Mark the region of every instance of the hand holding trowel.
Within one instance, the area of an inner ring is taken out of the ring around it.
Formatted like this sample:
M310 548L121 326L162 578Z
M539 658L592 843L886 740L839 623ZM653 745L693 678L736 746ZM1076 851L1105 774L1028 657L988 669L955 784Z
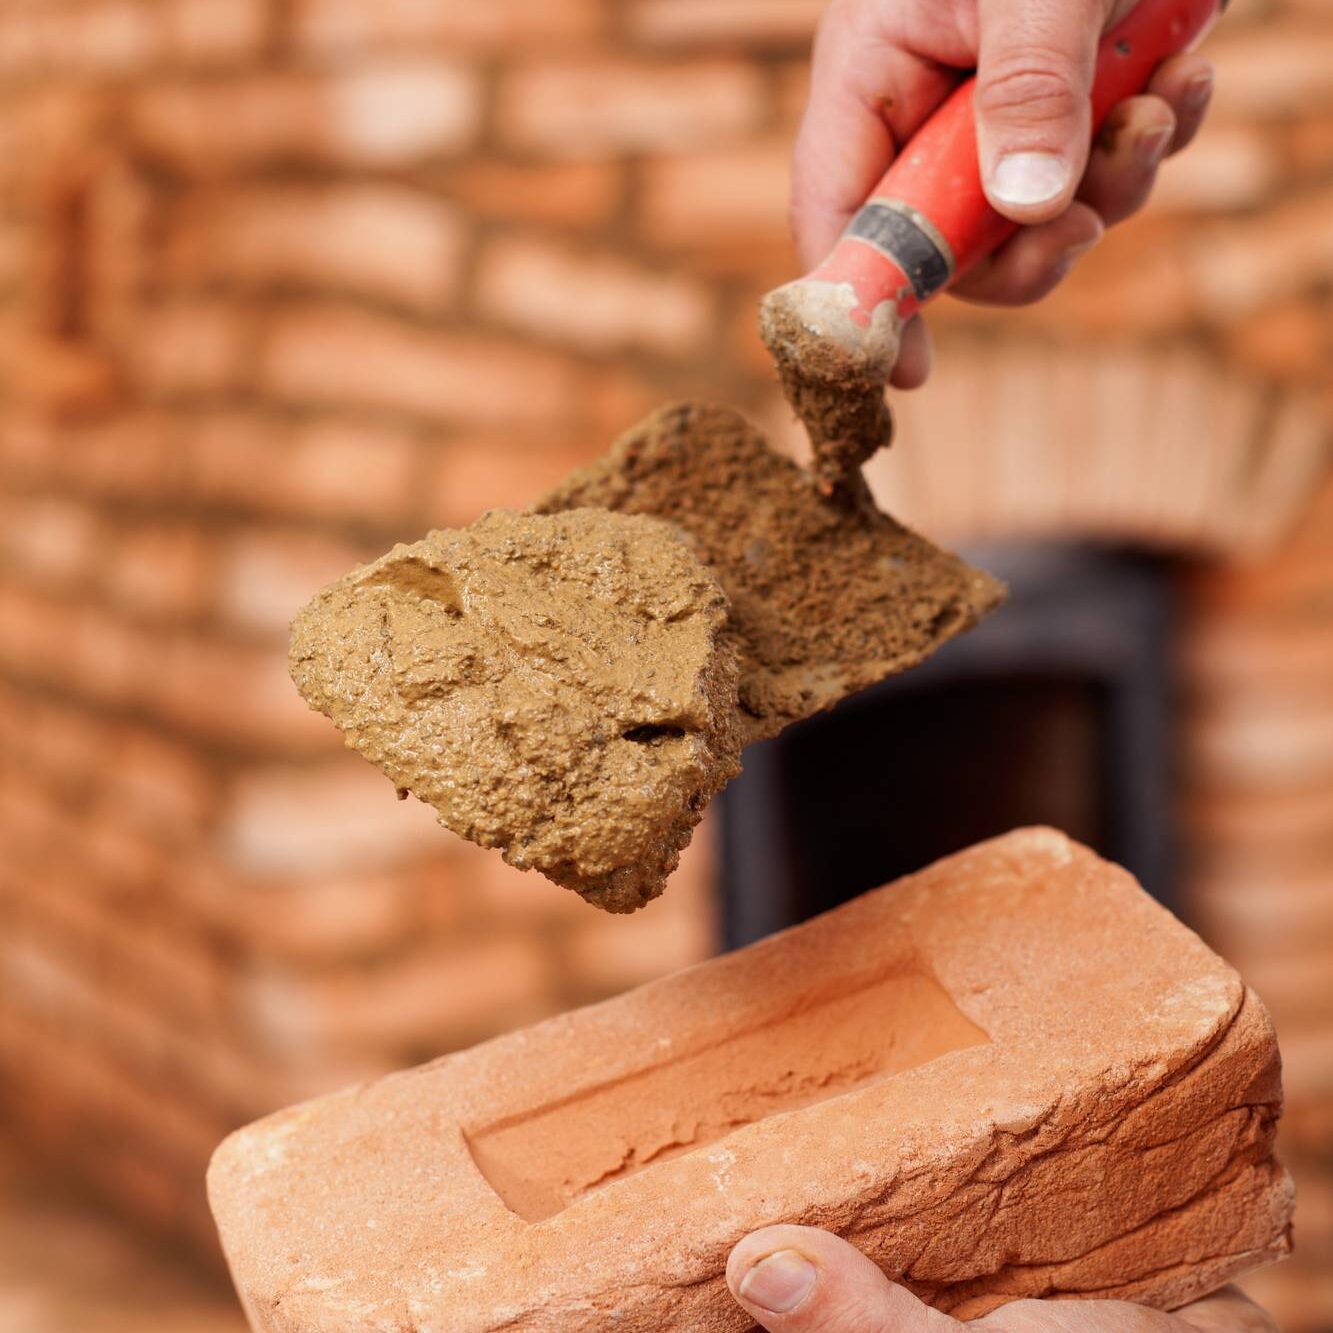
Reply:
M988 205L980 183L970 80L955 91L903 151L822 265L764 299L761 329L814 448L814 476L773 452L742 417L724 408L677 405L660 410L525 514L494 510L466 529L436 532L349 574L305 607L292 628L292 672L301 692L400 788L433 805L445 826L616 911L631 911L659 893L708 801L740 770L739 749L919 661L1000 602L1001 586L877 511L858 470L891 433L882 390L895 361L903 322L1017 229ZM1094 128L1114 105L1143 87L1161 60L1188 47L1215 15L1219 0L1144 0L1102 41L1093 102Z

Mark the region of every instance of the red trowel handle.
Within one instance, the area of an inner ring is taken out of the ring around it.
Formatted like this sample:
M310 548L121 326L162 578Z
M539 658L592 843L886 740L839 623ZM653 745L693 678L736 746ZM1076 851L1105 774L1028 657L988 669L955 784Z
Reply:
M844 289L840 314L867 329L878 307L887 300L896 307L898 322L905 319L1009 238L1019 227L990 207L982 188L973 107L975 78L958 87L910 141L866 201L826 259L805 278L785 289L789 301L804 284L850 284L855 300L849 307ZM1142 0L1100 43L1092 101L1094 134L1115 105L1142 90L1162 60L1189 48L1210 25L1227 0Z

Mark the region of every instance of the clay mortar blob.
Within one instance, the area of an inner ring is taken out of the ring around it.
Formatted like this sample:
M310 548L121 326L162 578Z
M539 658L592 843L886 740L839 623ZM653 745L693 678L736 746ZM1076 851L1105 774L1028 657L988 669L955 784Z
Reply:
M652 518L581 509L551 516L492 511L465 530L435 532L413 545L402 545L322 591L294 622L290 656L293 678L304 697L343 729L347 743L386 772L402 794L411 793L434 807L444 825L485 847L498 847L513 866L536 869L609 911L630 911L659 892L709 799L739 770L738 657L724 593L675 529Z

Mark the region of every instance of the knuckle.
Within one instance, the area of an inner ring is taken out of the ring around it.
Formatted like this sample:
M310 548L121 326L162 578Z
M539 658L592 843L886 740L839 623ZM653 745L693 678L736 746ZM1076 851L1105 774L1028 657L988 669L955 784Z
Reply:
M1038 53L1028 51L1014 60L1002 62L979 79L975 95L977 109L983 116L1003 118L1037 124L1054 124L1077 119L1082 109L1081 100L1072 71L1055 57L1046 62L1036 58Z

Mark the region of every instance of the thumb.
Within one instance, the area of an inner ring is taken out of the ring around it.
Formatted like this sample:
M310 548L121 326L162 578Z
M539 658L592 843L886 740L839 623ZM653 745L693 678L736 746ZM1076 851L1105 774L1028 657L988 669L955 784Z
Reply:
M983 179L991 204L1008 218L1027 224L1050 220L1068 208L1088 160L1091 125L1090 98L1099 37L1110 7L1108 0L978 0L978 68L974 102Z
M958 1333L962 1326L950 1317L926 1306L906 1289L891 1282L870 1259L844 1241L827 1232L803 1226L779 1225L758 1230L738 1243L729 1256L726 1274L728 1286L738 1303L769 1333Z

